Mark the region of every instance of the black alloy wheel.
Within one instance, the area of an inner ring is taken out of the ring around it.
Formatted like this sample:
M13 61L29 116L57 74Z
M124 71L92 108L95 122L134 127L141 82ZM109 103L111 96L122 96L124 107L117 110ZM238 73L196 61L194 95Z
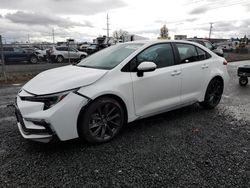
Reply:
M111 98L105 98L107 97L98 99L92 103L90 105L85 111L83 115L82 115L80 119L80 123L78 125L79 135L89 142L92 143L102 143L106 142L110 140L118 134L122 127L125 121L124 110L120 104L115 100Z
M221 99L223 92L223 82L221 80L217 79L212 79L207 88L207 90L205 96L205 100L201 103L200 104L204 107L208 109L212 109L216 107L219 103Z

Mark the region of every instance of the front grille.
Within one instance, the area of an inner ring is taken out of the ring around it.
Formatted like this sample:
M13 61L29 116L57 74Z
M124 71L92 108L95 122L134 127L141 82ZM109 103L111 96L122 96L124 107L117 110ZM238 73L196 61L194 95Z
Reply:
M16 106L15 109L15 113L17 120L18 124L19 122L24 132L26 132L27 131L24 123L23 118L18 108Z
M31 121L31 122L38 126L40 126L46 129L32 129L26 128L25 124L24 123L22 115L20 111L16 105L15 107L15 113L17 120L18 123L20 123L21 128L24 134L28 135L33 134L45 135L50 134L51 134L52 136L53 132L50 127L49 124L44 121L33 121L35 122Z

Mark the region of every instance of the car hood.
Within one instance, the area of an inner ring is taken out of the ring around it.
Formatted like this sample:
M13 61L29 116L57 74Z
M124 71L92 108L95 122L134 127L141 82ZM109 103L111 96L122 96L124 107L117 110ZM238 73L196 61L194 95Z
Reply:
M23 86L23 89L33 94L38 95L42 95L55 93L80 87L89 85L95 82L103 76L104 76L107 71L108 73L108 70L95 69L69 65L70 66L66 66L49 70L43 72L39 74Z

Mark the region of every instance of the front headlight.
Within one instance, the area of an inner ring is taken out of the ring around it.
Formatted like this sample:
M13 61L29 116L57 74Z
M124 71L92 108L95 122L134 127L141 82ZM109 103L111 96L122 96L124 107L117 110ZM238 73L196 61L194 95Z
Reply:
M46 110L52 107L59 102L63 100L63 98L64 98L70 93L75 92L80 88L75 89L66 91L65 91L58 93L50 94L46 95L34 96L24 97L20 97L22 101L23 100L35 102L40 102L44 103L44 110Z

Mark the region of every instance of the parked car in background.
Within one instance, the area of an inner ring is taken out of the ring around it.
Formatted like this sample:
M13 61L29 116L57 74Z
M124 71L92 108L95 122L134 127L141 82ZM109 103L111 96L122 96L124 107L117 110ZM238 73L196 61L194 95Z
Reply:
M79 60L84 58L87 57L88 54L85 52L78 51L78 50L71 47L59 46L55 47L51 47L53 48L50 50L50 57L53 62L56 62L61 63L65 60L71 58L69 59L75 60Z
M222 49L221 48L217 48L209 41L204 39L190 38L186 40L190 41L195 42L200 44L206 47L218 55L222 57L224 57L224 53Z
M37 55L39 59L40 60L44 61L47 60L47 53L45 52L49 49L40 50L42 49L37 49L35 50Z
M79 51L87 52L87 50L86 50L88 46L89 48L90 44L89 43L85 43L79 46Z
M94 53L98 51L99 51L99 48L98 44L93 43L89 45L86 49L86 51L89 55Z
M227 63L225 59L218 56L202 45L186 41L179 41L161 40L159 41L147 41L133 42L118 44L102 50L82 60L79 64L66 66L46 71L39 74L22 87L17 96L16 102L16 115L20 132L24 138L38 141L49 142L55 135L62 141L80 137L91 143L101 143L106 142L114 138L120 131L124 124L143 118L192 104L197 102L206 109L214 109L219 103L223 94L224 86L228 83L229 77L227 70Z
M38 62L38 58L37 53L33 50L28 50L18 47L3 47L3 51L5 60L5 62L17 62L26 61L34 64Z

